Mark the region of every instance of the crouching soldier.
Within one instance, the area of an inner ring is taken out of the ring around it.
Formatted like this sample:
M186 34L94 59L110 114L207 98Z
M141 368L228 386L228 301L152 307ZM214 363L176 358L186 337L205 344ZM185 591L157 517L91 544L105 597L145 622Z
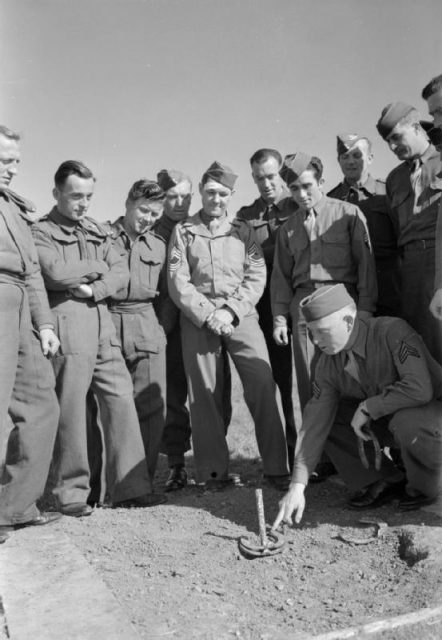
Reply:
M341 283L320 289L301 301L301 308L314 342L322 352L316 368L313 396L306 407L296 449L294 470L289 490L280 503L280 508L274 527L282 521L291 522L291 515L294 510L296 523L301 520L305 505L304 493L309 476L324 448L349 488L359 490L349 499L349 505L356 509L373 508L399 497L399 510L415 509L434 500L441 490L442 448L442 367L431 357L422 340L406 322L400 319L384 317L365 319L358 317L355 304ZM394 446L400 449L406 476L385 456L377 457L378 466L368 457L372 452L370 440L379 447ZM343 398L350 400L342 405L337 419L338 406ZM361 451L362 442L368 443L367 452Z
M106 301L108 297L127 287L129 275L126 262L113 247L107 232L90 218L86 216L94 190L95 179L89 168L77 161L68 161L61 164L56 173L53 193L57 204L47 216L40 220L34 227L34 235L42 271L62 348L53 360L56 379L56 389L61 411L55 455L55 465L58 469L58 481L54 492L59 500L61 513L76 517L90 515L91 509L87 502L90 491L86 428L86 395L90 387L98 400L107 460L106 477L109 496L115 506L134 504L138 506L149 506L164 501L163 497L152 493L141 434L133 397L133 386L121 353L121 349Z
M237 176L227 167L215 161L203 175L199 188L202 200L202 209L195 215L176 226L171 239L168 270L170 295L182 312L181 321L183 356L188 383L193 443L198 480L202 482L221 484L228 481L228 455L223 414L224 355L222 349L223 344L234 362L243 384L246 402L254 419L258 446L263 462L264 473L272 484L279 488L287 482L288 471L285 434L276 403L275 388L264 338L259 326L255 306L263 291L266 280L265 262L252 229L246 222L229 219L227 209Z

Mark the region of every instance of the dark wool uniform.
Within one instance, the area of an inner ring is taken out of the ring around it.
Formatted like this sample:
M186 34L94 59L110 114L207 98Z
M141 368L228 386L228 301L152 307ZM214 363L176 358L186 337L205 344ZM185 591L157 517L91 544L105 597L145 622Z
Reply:
M420 172L418 194L412 184L412 174L415 168L408 162L402 163L389 174L386 185L393 223L396 227L399 248L402 256L401 269L401 292L402 316L423 338L433 356L442 364L442 323L432 316L429 307L434 291L436 222L441 201L442 185L442 162L434 146L430 145L420 159Z
M53 361L56 378L56 387L61 411L56 451L56 464L59 476L55 492L62 505L87 501L90 489L86 429L86 395L90 387L98 400L106 453L106 480L110 499L115 502L137 497L151 492L143 444L134 402L132 382L121 353L121 349L107 304L106 299L122 289L126 292L129 274L126 261L113 247L108 233L89 217L73 222L54 209L33 227L40 263L56 325L56 331L61 343L61 349ZM69 289L88 283L93 292L93 298L75 298Z
M267 279L263 294L256 306L259 318L259 323L264 335L268 350L274 379L280 391L282 404L285 420L287 441L289 446L294 447L296 440L296 434L292 395L293 375L292 350L291 345L277 345L273 337L273 321L270 298L270 282L274 259L276 235L279 228L298 207L284 191L283 197L278 201L272 204L266 203L262 197L255 200L251 205L243 207L237 213L238 219L245 220L253 227L257 239L262 249L267 268Z
M422 340L408 324L401 319L384 317L356 321L350 340L344 350L335 355L322 354L317 364L312 398L306 406L302 427L298 435L293 480L307 485L310 472L314 469L324 447L339 473L351 489L359 489L395 471L385 457L383 466L378 473L373 467L367 470L362 466L358 455L357 439L350 422L358 404L364 400L374 428L382 446L399 446L407 475L408 487L431 497L436 496L441 489L442 453L442 368L430 355ZM347 401L346 418L334 421L341 398Z
M327 194L330 197L349 202L358 206L364 214L368 227L376 265L378 296L376 315L381 316L400 316L400 288L399 255L394 227L389 214L386 192L385 182L368 175L367 180L362 184L351 185L345 180L338 185Z
M126 363L132 378L134 389L134 397L141 429L150 476L154 477L159 449L163 431L166 412L166 339L164 331L158 320L155 306L161 307L164 315L167 311L167 277L165 268L167 248L163 240L149 231L141 234L132 242L123 227L123 216L110 226L113 245L119 255L125 259L129 267L130 277L127 287L116 292L110 299L110 310Z
M314 208L315 218L313 227L309 230L305 211L297 210L280 229L277 238L271 285L272 312L276 322L287 324L291 316L294 357L299 397L302 411L311 396L311 383L314 369L319 353L308 334L306 323L299 310L300 301L321 286L336 283L343 283L356 302L359 309L374 313L377 296L376 273L364 216L357 207L349 203L323 196Z
M193 445L198 479L203 482L211 479L226 480L228 471L228 450L226 442L223 414L223 397L224 375L222 344L231 356L243 383L245 399L254 420L258 446L266 475L284 475L288 473L285 434L276 403L275 388L264 338L259 326L255 306L261 295L266 281L265 262L253 231L249 225L239 220L231 220L226 216L218 220L213 234L201 219L200 212L176 226L171 238L168 270L170 295L182 312L181 317L183 356L188 383ZM206 322L213 311L228 306L236 318L235 328L231 336L219 336L207 328Z
M12 422L13 427L7 443L5 465L2 473L0 492L0 525L6 525L27 522L40 515L35 502L43 492L47 478L58 424L59 410L55 392L55 382L51 363L43 355L40 342L35 333L36 329L55 326L49 306L39 266L37 254L30 229L31 221L27 214L35 209L30 203L4 187L0 191L0 351L2 360L0 370L0 424L2 435L9 432L8 421Z
M190 439L191 433L189 415L186 405L187 399L187 384L182 356L181 337L179 321L179 309L174 305L175 312L174 317L171 313L171 324L167 333L166 360L167 394L167 412L161 448L161 452L167 454L170 465L183 463L185 452L190 449ZM173 230L177 223L163 214L153 227L152 232L162 239L167 248Z

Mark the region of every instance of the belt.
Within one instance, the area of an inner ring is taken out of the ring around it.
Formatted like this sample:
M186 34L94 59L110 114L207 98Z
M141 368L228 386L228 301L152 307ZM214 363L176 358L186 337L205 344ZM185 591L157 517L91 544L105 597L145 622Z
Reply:
M412 251L416 251L429 249L435 247L435 239L420 239L413 241L409 242L402 247L403 252Z
M126 313L141 313L152 307L152 303L150 302L124 301L122 302L115 302L110 304L109 308L111 312Z

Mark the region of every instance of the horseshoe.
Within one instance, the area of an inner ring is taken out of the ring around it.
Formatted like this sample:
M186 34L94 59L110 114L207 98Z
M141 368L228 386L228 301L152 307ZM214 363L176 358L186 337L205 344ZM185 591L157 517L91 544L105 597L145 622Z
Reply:
M265 526L264 510L262 493L262 489L256 489L255 494L259 525L260 537L260 544L256 544L251 538L242 536L238 542L240 552L245 556L249 558L264 557L274 555L281 553L285 545L284 534Z

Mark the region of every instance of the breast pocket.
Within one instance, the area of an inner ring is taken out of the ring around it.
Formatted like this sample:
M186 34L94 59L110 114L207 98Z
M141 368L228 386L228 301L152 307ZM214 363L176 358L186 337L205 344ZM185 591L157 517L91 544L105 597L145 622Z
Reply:
M331 229L327 231L320 237L322 250L322 262L325 267L332 267L336 268L351 264L352 260L350 246L350 239L348 233L342 230L337 230Z
M158 259L144 256L140 255L141 279L143 284L147 285L149 289L155 291L157 288L158 281L162 266L163 262Z

